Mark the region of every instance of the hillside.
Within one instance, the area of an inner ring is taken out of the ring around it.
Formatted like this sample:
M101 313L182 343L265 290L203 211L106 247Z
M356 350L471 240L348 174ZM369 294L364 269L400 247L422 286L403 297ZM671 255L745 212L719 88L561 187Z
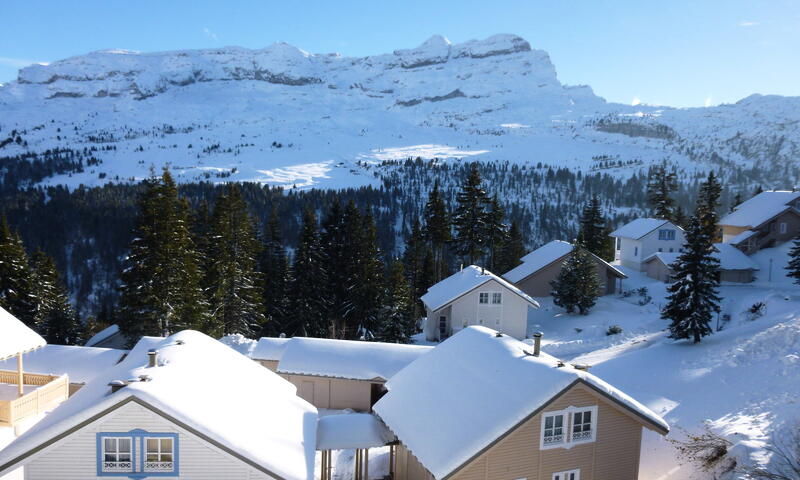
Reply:
M217 180L251 181L300 188L335 188L378 184L392 169L368 167L411 157L509 162L526 165L544 164L588 171L604 170L624 179L651 163L665 159L676 164L685 175L710 168L723 168L732 178L744 176L746 183L792 183L798 179L798 168L791 163L800 150L800 98L753 95L732 105L690 109L612 104L594 94L589 86L563 86L547 53L515 35L497 35L484 40L455 44L435 35L417 48L357 59L333 54L312 54L283 43L256 50L232 47L204 50L143 53L114 50L97 52L20 70L17 81L0 86L0 151L18 183L79 184L92 185L146 177L151 166L172 165L182 181ZM15 171L13 164L35 160L48 164L33 173Z

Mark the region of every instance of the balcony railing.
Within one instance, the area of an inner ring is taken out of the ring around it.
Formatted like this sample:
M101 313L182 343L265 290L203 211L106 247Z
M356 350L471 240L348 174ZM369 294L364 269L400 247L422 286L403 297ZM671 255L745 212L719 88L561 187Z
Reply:
M37 415L53 408L68 398L69 394L69 383L67 375L58 376L29 373L23 373L23 384L36 387L35 389L13 400L0 400L0 426L13 426L26 419ZM0 370L0 383L18 385L18 372Z

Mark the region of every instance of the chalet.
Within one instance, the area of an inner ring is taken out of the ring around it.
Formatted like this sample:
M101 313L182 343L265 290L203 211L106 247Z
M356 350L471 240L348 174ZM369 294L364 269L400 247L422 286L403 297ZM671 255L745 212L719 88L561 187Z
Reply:
M426 309L427 317L424 324L425 338L430 341L441 341L471 325L482 325L490 327L519 339L525 338L527 327L527 314L529 308L538 308L539 304L520 289L502 278L480 267L474 265L465 268L429 288L421 298Z
M84 346L90 347L122 349L126 347L128 340L121 332L118 325L113 324L100 331L85 342Z
M66 400L69 394L69 379L67 375L55 375L26 372L24 362L25 354L42 348L47 344L43 338L0 306L0 361L12 360L4 364L5 369L0 369L0 427L17 427L27 420L32 419Z
M685 241L684 230L670 221L652 218L640 218L630 222L611 233L611 237L615 238L615 264L639 271L643 270L643 260L656 252L680 252Z
M748 283L753 281L755 272L759 270L758 265L741 251L732 245L724 243L715 243L716 250L713 255L720 263L720 282ZM678 258L679 253L670 253L658 252L651 255L643 261L645 271L648 276L664 282L672 282L674 273L671 266Z
M533 297L542 297L549 296L552 289L551 283L559 274L564 262L573 249L573 245L568 242L554 240L520 258L523 263L503 275L503 278L514 284L524 292ZM603 294L615 294L617 282L628 276L596 255L590 253L595 265L598 277L603 289Z
M385 391L383 384L396 373L421 356L429 352L433 347L373 342L297 337L291 339L263 337L258 342L249 357L278 374L296 386L298 395L318 408L333 409L350 409L367 413Z
M388 392L373 409L397 438L392 468L395 480L492 479L562 480L636 480L638 473L643 427L665 435L670 428L662 418L629 396L588 372L563 363L539 350L538 345L530 345L484 327L474 326L462 330L398 373L387 384Z
M205 478L314 480L318 410L296 395L294 386L214 339L193 331L184 331L161 340L145 353L135 347L123 361L94 378L75 394L0 452L0 477L22 465L26 479L33 480L105 478L148 478L163 477L189 479Z
M800 191L768 191L759 194L735 207L734 211L722 218L719 222L722 232L722 241L738 248L748 255L764 248L768 248L787 241L797 236L800 230Z

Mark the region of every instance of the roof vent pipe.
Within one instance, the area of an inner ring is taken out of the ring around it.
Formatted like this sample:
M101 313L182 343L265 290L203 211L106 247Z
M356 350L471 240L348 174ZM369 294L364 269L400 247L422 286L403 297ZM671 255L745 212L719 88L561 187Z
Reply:
M534 334L533 332L534 344L534 351L533 355L538 357L539 355L540 357L541 345L541 339L543 335L542 332L535 332Z
M148 368L152 368L157 366L158 358L158 354L157 350L153 349L149 349L147 353L148 357Z
M128 383L120 380L115 380L113 381L112 381L107 385L111 387L111 393L115 393L122 388L124 388L127 384Z

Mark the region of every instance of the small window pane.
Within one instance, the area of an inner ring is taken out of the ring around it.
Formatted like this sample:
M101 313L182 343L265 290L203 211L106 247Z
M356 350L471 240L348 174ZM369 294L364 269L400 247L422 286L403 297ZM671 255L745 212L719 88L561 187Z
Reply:
M152 438L148 438L146 443L148 452L158 452L158 439Z
M159 457L157 453L148 453L146 456L146 461L151 462L155 462L159 461Z
M115 462L116 460L116 454L110 454L106 453L104 456L104 461L107 462Z
M563 416L561 415L557 415L559 416L555 416L555 425L558 429L559 428L563 426Z
M173 455L169 453L165 454L162 454L161 457L161 461L166 462L172 462L173 460Z
M116 444L115 439L111 438L105 438L104 441L104 447L106 452L116 452Z
M119 454L119 461L122 462L127 462L131 460L131 457L129 453L121 453L123 454Z
M553 427L553 417L551 416L545 418L545 428L549 429Z
M118 450L121 452L127 452L127 453L131 452L131 439L127 438L120 438L118 441Z

